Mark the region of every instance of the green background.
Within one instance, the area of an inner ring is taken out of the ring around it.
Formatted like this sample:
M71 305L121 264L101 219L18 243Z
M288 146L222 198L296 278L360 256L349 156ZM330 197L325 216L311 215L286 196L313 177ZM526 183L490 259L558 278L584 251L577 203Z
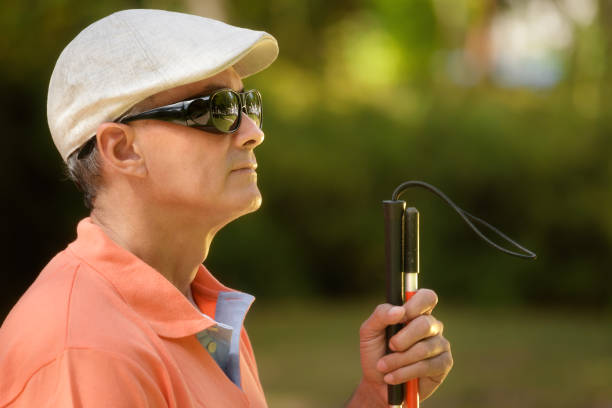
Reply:
M223 282L259 297L247 322L258 356L262 379L272 406L293 407L341 406L359 377L357 329L376 304L385 300L382 203L403 180L420 179L440 187L460 206L495 225L539 255L535 263L508 257L484 245L445 205L428 193L415 190L403 197L421 211L421 286L434 289L442 299L437 313L446 323L446 335L453 344L456 367L428 407L611 407L612 225L612 0L595 0L596 14L588 23L573 20L566 7L572 1L415 0L267 1L125 1L85 2L73 0L26 1L6 0L0 7L0 117L3 128L0 149L0 179L3 188L4 266L0 312L4 316L50 258L74 238L75 223L87 214L77 190L66 180L46 124L46 89L55 61L64 46L89 23L119 9L149 7L196 13L274 34L280 43L280 58L267 70L245 81L246 86L261 89L265 107L265 143L257 149L259 182L264 198L262 209L226 227L218 234L205 265ZM571 33L571 42L546 54L559 74L553 84L513 86L501 82L490 47L494 24L508 14L525 15L530 3L557 7Z

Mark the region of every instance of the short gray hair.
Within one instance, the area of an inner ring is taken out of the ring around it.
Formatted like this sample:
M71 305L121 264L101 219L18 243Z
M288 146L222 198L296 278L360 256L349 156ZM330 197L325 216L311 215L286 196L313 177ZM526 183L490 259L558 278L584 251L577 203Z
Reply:
M101 185L101 161L99 152L97 148L96 137L92 137L76 151L69 156L66 162L66 173L69 179L73 181L77 187L83 194L84 205L89 209L92 210L94 206L94 202Z

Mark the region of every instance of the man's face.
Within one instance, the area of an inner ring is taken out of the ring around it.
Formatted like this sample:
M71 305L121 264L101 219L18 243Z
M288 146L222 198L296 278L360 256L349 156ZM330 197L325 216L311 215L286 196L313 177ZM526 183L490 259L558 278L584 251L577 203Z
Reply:
M256 160L253 149L263 142L264 134L249 117L243 114L240 128L232 134L209 133L198 129L166 122L151 120L137 121L130 123L135 132L135 139L143 154L147 169L147 176L144 182L144 190L151 205L157 205L161 211L168 211L169 216L186 216L195 222L199 219L224 223L257 209L261 204L261 195L257 186ZM211 93L216 89L225 88L241 91L244 87L240 78L232 68L205 80L168 90L147 99L136 107L140 111Z

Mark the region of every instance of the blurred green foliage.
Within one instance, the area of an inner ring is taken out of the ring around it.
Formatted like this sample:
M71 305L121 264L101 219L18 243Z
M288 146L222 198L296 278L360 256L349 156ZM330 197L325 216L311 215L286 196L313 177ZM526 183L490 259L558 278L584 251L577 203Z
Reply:
M217 237L206 265L222 280L232 286L264 297L331 296L384 293L382 202L400 182L418 178L438 186L466 210L491 222L540 255L535 263L506 257L481 243L450 210L430 194L414 191L404 197L421 211L421 283L446 298L465 303L508 304L567 304L604 308L612 307L612 213L608 206L612 199L612 112L609 97L612 84L612 1L598 0L596 18L588 24L572 23L572 44L554 55L562 64L563 78L551 88L505 87L496 82L490 66L467 66L464 73L453 74L452 57L458 50L468 54L488 40L486 29L497 16L523 2L483 0L357 0L293 2L278 1L113 1L84 3L71 0L21 2L10 0L3 3L0 18L0 116L5 127L0 152L4 223L7 237L4 309L5 314L49 258L73 238L76 221L86 215L77 190L63 180L61 161L50 140L45 117L46 88L55 60L64 46L86 25L120 8L153 7L221 16L226 22L268 31L279 39L281 57L267 70L245 81L248 86L259 88L264 96L266 142L258 150L260 185L265 200L261 210L226 227ZM478 78L468 83L455 80L458 74Z
M603 408L612 404L612 389L609 384L612 373L612 351L609 346L612 329L609 314L587 314L566 309L508 307L492 308L453 306L443 302L436 309L436 317L445 322L445 334L451 341L455 365L444 383L422 406L434 408L507 408L518 407ZM375 300L358 299L340 301L302 301L295 303L260 303L250 312L246 322L257 356L260 376L270 407L299 408L340 407L360 380L361 370L358 358L359 348L356 339L357 328L370 312Z

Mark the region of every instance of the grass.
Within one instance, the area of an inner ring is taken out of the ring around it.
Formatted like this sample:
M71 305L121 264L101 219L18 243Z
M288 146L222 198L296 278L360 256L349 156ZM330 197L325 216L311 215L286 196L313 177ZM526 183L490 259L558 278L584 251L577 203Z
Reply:
M588 408L612 408L612 320L610 315L590 312L573 312L545 309L506 308L492 309L439 304L434 314L445 323L445 336L451 341L455 365L446 381L435 394L421 405L430 408L510 408L523 407ZM360 378L358 347L358 328L374 307L374 300L333 302L315 301L270 303L256 302L246 322L257 356L261 379L271 408L301 408L342 407Z

